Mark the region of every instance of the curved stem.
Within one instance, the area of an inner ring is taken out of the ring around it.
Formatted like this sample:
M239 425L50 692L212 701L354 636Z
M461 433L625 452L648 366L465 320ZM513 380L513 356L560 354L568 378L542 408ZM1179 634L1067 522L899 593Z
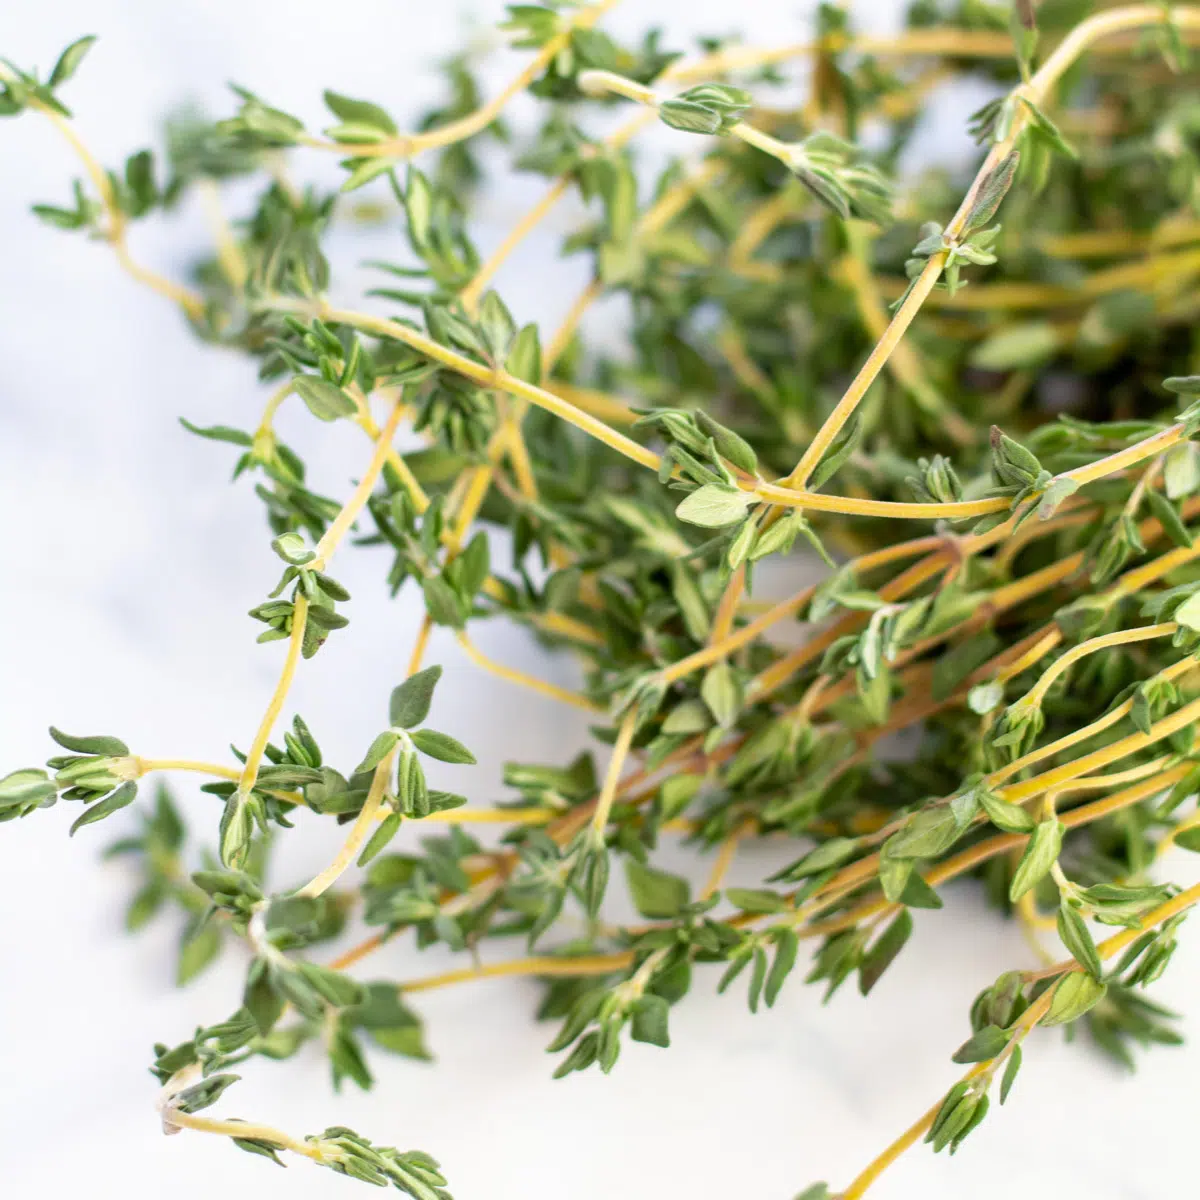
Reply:
M185 1113L166 1107L163 1112L164 1125L176 1129L186 1129L242 1139L250 1139L267 1142L280 1149L287 1150L320 1163L326 1163L325 1156L315 1143L298 1140L269 1126L235 1120L223 1120Z
M638 420L638 416L623 399L598 389L581 386L561 379L554 379L549 382L557 394L580 409L609 423L629 425Z
M294 379L289 379L273 391L264 409L259 422L258 431L265 434L271 431L275 415L281 406L294 389L295 383Z
M617 793L622 769L630 748L637 724L636 702L623 720L614 743L602 788L593 814L592 823L593 834L598 841L603 838L612 806Z
M546 373L550 372L566 350L588 308L603 294L604 286L600 279L592 279L582 290L569 307L562 321L544 351L544 362Z
M933 257L914 283L902 305L893 315L886 329L844 394L807 447L797 465L784 481L785 486L796 488L803 487L838 434L853 413L903 337L927 296L932 292L939 278L945 256L944 252Z
M1051 743L1033 750L993 774L994 781L1000 782L1041 761L1096 736L1129 714L1134 706L1131 698L1115 707L1096 720ZM1190 657L1182 660L1157 673L1153 678L1162 681L1168 681L1179 677L1198 667L1196 661Z
M946 405L929 379L919 353L912 345L902 341L896 347L888 364L888 369L921 409L936 417L940 427L958 446L970 446L976 438L975 427L958 413ZM888 323L887 312L870 268L867 226L864 222L848 221L845 228L849 251L842 265L842 276L852 291L860 317L869 334L877 340L885 334Z
M351 528L368 501L391 450L397 429L405 409L399 397L394 403L388 419L376 440L375 452L356 489L329 526L316 547L317 558L312 565L313 569L323 569L341 541Z
M292 619L292 627L283 668L266 710L247 753L246 760L239 777L238 792L245 797L253 790L269 738L285 702L301 657L307 624L308 602L302 592L296 595Z
M1166 274L1174 288L1181 287L1200 270L1200 249L1193 248L1182 252L1152 255L1147 258L1098 271L1072 286L1018 281L976 285L953 292L934 292L926 302L929 310L963 312L989 312L995 310L1036 310L1060 308L1078 308L1091 300L1120 291L1137 288L1148 290ZM907 283L900 278L885 278L880 281L881 292L890 297L900 297Z
M147 759L139 757L135 759L140 775L158 771L186 771L235 781L241 778L242 769L224 766L220 764L194 760L180 759Z
M1052 664L1019 702L1031 706L1038 706L1056 679L1078 661L1101 650L1116 646L1135 643L1173 635L1179 627L1174 621L1146 627L1122 630L1090 639L1070 649Z
M488 978L532 975L559 978L609 974L627 969L635 958L631 952L573 958L549 956L539 956L449 971L435 975L398 984L398 990L403 993L431 990L459 983Z
M932 1126L942 1108L943 1098L932 1107L863 1170L840 1196L839 1200L859 1200L879 1177ZM1054 995L1051 989L1034 1001L1016 1023L1017 1036L1021 1037L1036 1025L1049 1010ZM961 1082L966 1083L972 1082L992 1072L998 1059L991 1059L975 1065L963 1076Z
M295 894L305 897L316 897L328 890L344 872L352 866L380 814L390 777L394 767L397 750L393 750L376 766L368 794L363 806L355 820L348 837L331 864Z
M222 208L219 188L212 179L204 178L197 183L201 199L215 243L218 263L227 281L233 289L240 292L245 286L248 276L248 267L244 256L234 237Z
M409 157L426 150L445 147L462 141L483 130L496 119L512 99L524 91L567 46L574 30L590 28L620 0L597 0L592 6L579 12L556 34L545 42L526 66L497 96L469 114L428 132L397 135L374 143L342 143L314 138L304 138L304 145L353 157Z
M458 636L459 645L473 662L502 679L519 685L587 712L600 713L606 711L580 693L569 690L496 662L485 655L477 648L465 632L460 632Z
M866 498L827 495L769 483L746 483L743 488L771 504L808 510L854 515L915 520L957 520L1003 512L1010 508L1011 502L1006 496L943 503L882 501Z
M124 215L117 203L108 176L75 131L69 119L33 98L29 106L47 118L70 145L82 164L104 206L109 224L106 239L112 248L119 264L131 277L181 306L190 317L197 318L203 314L204 304L202 297L144 267L132 258L126 244L126 224ZM6 74L0 66L0 79Z
M1075 788L1119 782L1141 773L1141 767L1107 777L1090 777L1092 773L1129 754L1161 740L1200 719L1200 700L1195 700L1152 726L1149 733L1138 732L1089 754L1016 784L997 786L1011 771L1010 767L983 777L983 785L996 790L1001 799L1014 804L1022 804L1050 790L1060 793ZM812 899L794 911L793 922L799 924L866 882L875 874L880 858L877 852L844 866ZM850 912L808 931L813 934L832 932L849 927L861 919L886 909L886 901ZM951 877L945 873L952 859L932 869L925 879L932 885ZM871 838L877 844L903 825L903 818L886 825ZM1025 835L1013 835L1022 840Z
M701 891L700 898L707 899L718 891L734 860L739 843L752 829L751 823L746 823L736 828L722 841L710 874Z
M556 180L542 197L518 222L488 259L481 266L472 280L459 294L459 298L468 313L475 311L488 285L511 254L530 232L536 228L565 194L571 181L571 176L563 175Z
M1166 921L1200 902L1200 884L1197 884L1151 911L1134 926L1098 944L1097 951L1102 961L1107 961L1125 948L1144 932ZM886 1169L930 1127L941 1108L941 1100L871 1163L841 1195L840 1200L859 1200ZM1015 1025L1017 1029L1027 1031L1033 1028L1049 1010L1054 998L1055 988L1049 988L1030 1005ZM1084 969L1072 958L1036 972L1027 973L1026 979L1063 977ZM964 1077L964 1082L992 1072L996 1059L974 1066Z
M493 387L529 401L576 426L614 449L644 466L657 471L659 456L546 390L519 379L502 370L494 370L451 350L423 334L400 323L354 311L339 309L320 304L315 315L337 323L363 329L379 336L402 342L485 387ZM279 311L312 312L313 303L277 296L269 306Z
M239 782L238 792L245 797L253 790L271 732L286 700L301 656L307 624L309 604L302 591L298 590L295 597L291 632L284 666L268 706L249 749ZM313 569L322 569L354 522L370 495L385 461L404 409L398 398L377 442L375 452L358 487L327 529L317 546L317 558L310 564Z
M940 278L948 252L943 250L933 254L911 287L884 334L787 479L785 485L802 488L891 355L924 302ZM1200 8L1177 8L1169 11L1154 5L1137 5L1096 14L1077 25L1029 80L1014 93L1034 103L1041 102L1075 60L1095 41L1113 33L1174 20L1182 27L1200 28ZM984 182L1014 147L1029 119L1025 105L1018 105L1007 137L992 146L957 212L943 231L946 238L953 241L963 234Z
M1200 720L1200 699L1191 702L1153 724L1148 732L1138 731L1097 750L1028 780L1008 785L999 792L1009 803L1020 803L1050 788L1088 774L1139 750L1156 743Z

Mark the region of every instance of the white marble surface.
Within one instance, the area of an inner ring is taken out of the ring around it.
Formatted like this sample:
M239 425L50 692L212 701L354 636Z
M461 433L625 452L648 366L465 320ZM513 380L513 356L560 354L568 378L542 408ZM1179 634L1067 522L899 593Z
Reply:
M248 425L263 399L247 365L196 346L173 311L120 274L107 252L35 223L26 206L64 198L76 164L42 121L0 122L0 508L2 527L0 762L5 770L39 760L48 724L118 732L146 755L216 757L253 728L277 673L279 647L256 648L245 612L273 576L259 507L245 486L225 487L229 455L180 431L175 417ZM914 943L868 1005L848 991L826 1008L796 980L773 1011L750 1017L740 997L717 998L706 974L672 1018L673 1051L630 1046L611 1078L590 1073L552 1084L546 1031L529 1020L536 989L520 982L475 984L421 997L437 1065L380 1062L376 1091L332 1096L322 1061L253 1065L222 1109L303 1133L343 1120L374 1137L438 1154L462 1200L787 1197L818 1177L844 1183L956 1077L948 1055L965 1035L969 997L1029 952L963 888L944 913L920 915ZM184 993L171 989L169 961L178 929L166 918L135 939L118 932L130 878L96 856L118 821L68 842L62 809L0 831L0 1194L13 1200L204 1198L270 1186L295 1199L353 1195L353 1184L299 1163L284 1177L203 1135L164 1139L156 1128L147 1065L152 1040L176 1041L235 1006L241 966L235 956ZM428 61L455 40L460 11L403 0L218 0L45 0L0 8L0 54L47 65L63 43L88 30L104 37L71 92L85 136L107 162L152 138L159 113L188 96L222 106L221 80L240 80L317 121L319 85L371 96L409 114L433 93ZM1130 1081L1088 1051L1039 1034L1009 1106L975 1134L954 1163L918 1149L876 1186L879 1199L1082 1195L1092 1200L1153 1200L1190 1195L1195 1049L1153 1052ZM355 594L353 624L302 672L293 697L336 760L360 750L353 733L375 721L410 644L416 616L412 602L385 603L379 558L349 555L337 568ZM438 726L470 737L482 761L474 791L481 801L504 758L556 757L584 737L583 722L534 697L514 698L436 638L430 658L451 668L438 698ZM641 0L616 15L617 28L659 19L681 33L742 25L755 39L804 36L790 3ZM542 239L502 282L521 318L545 316L578 285L580 264L549 266ZM204 232L191 210L174 228L137 230L136 253L165 272L180 271ZM334 429L311 457L321 487L342 493L364 450L352 431ZM1189 934L1159 997L1184 1009L1200 981L1200 952ZM537 190L524 180L501 186L489 203L482 238L493 242ZM328 832L306 828L284 869L298 876L328 856ZM397 945L380 956L380 967L399 977L435 970L440 960ZM528 660L533 650L521 633L483 627L479 643L508 661ZM216 814L190 778L177 789L185 810L207 826ZM875 29L891 23L892 5L877 0ZM369 252L350 237L339 248L352 261ZM539 670L570 679L567 663L537 663ZM954 104L945 129L955 131L966 106ZM751 853L734 876L756 880ZM284 422L308 439L312 424Z

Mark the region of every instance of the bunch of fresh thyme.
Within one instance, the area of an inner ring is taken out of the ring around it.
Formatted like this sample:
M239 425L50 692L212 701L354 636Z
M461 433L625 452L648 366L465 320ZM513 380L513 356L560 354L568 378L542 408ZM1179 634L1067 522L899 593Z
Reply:
M1178 1041L1170 1017L1143 992L1165 970L1199 888L1153 881L1153 863L1171 845L1199 851L1200 583L1200 343L1200 114L1187 47L1200 36L1200 6L1045 1L1038 14L973 0L915 0L898 37L860 36L842 9L822 7L812 43L763 49L712 38L692 58L663 48L659 34L623 47L598 28L614 2L512 6L502 28L530 61L507 88L483 102L465 58L449 64L450 101L406 133L379 104L326 92L332 123L319 133L241 88L230 117L172 124L164 163L144 149L108 171L87 150L60 95L94 40L73 43L47 76L0 65L0 116L33 113L71 142L84 170L67 205L34 207L41 219L105 242L129 274L180 307L199 338L246 353L275 391L245 428L186 426L232 457L265 506L280 583L250 615L283 652L279 684L236 764L153 759L113 737L52 733L53 757L0 779L0 820L78 801L72 832L134 804L142 779L173 770L208 777L215 854L192 858L181 814L160 784L135 833L111 847L141 870L130 926L171 905L189 915L177 973L190 980L233 938L251 951L243 994L218 1021L154 1052L164 1127L212 1132L270 1160L285 1152L424 1200L448 1196L437 1162L337 1127L300 1139L258 1124L206 1115L248 1062L323 1044L335 1078L369 1087L378 1052L425 1055L412 992L489 975L536 975L546 985L539 1017L560 1020L558 1074L616 1065L624 1036L662 1046L696 963L723 963L719 988L745 988L751 1010L773 1003L811 939L807 981L871 991L945 881L967 873L1026 928L1041 965L1007 972L980 991L953 1059L969 1068L959 1083L840 1192L817 1183L803 1197L854 1200L914 1141L953 1151L1018 1080L1025 1038L1038 1026L1078 1024L1122 1062L1136 1045ZM421 590L425 609L407 667L354 763L331 764L287 697L294 676L354 610L331 560L346 541L387 557L386 586ZM423 662L432 627L450 627L471 659L505 679L593 713L603 755L505 768L511 798L493 809L426 785L426 762L472 763L471 750L436 728L439 668ZM563 247L592 261L593 280L551 330L520 324L489 283L534 227L571 191L593 216ZM218 212L222 185L246 176L260 184L250 211L218 225L215 250L186 286L148 271L129 248L135 225L201 188ZM324 237L359 187L394 196L410 253L379 268L369 309L335 307ZM543 101L540 128L512 143L515 169L547 176L546 194L486 260L471 242L469 200L485 183L478 143L509 140L502 112L523 91ZM971 119L983 156L969 176L902 179L897 167L932 89L951 76L985 81L997 96ZM364 431L363 470L344 499L318 494L272 422L285 402ZM583 664L585 688L570 692L484 657L471 640L478 621L514 620ZM330 817L331 863L313 879L278 893L266 888L266 856L298 805ZM364 959L402 935L463 953L464 969L415 981L361 980ZM824 580L769 606L752 598L755 563L815 551L829 564ZM722 887L739 841L793 838L795 861L752 890ZM635 314L625 355L587 351L578 328L591 302L624 293ZM656 118L705 151L648 179L629 144ZM702 888L655 865L659 842L681 836L715 864ZM339 194L295 183L291 171L310 152L339 155L347 176ZM812 84L801 109L767 107L752 94L804 63ZM606 892L624 885L645 923L618 927L600 918ZM322 951L354 911L374 932L336 958ZM487 851L468 831L474 821L505 825L500 851ZM800 620L810 628L798 648L781 649L773 633ZM402 425L426 438L414 454L394 448ZM910 754L888 754L888 736L913 730ZM438 824L437 836L410 837L413 821ZM584 936L559 919L583 913Z

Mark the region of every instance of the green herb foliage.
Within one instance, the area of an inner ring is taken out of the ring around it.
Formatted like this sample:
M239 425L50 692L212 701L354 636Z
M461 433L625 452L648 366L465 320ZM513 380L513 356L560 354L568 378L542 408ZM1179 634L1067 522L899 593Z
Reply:
M138 876L126 923L134 931L168 908L182 916L175 977L187 984L233 941L249 950L245 982L226 1017L154 1052L165 1127L205 1129L276 1163L283 1152L422 1200L448 1197L437 1162L334 1127L300 1140L265 1126L204 1115L239 1078L232 1069L323 1047L335 1086L370 1087L387 1054L428 1057L413 984L369 975L368 955L395 937L446 946L470 967L417 982L422 989L495 973L539 976L559 1074L615 1068L627 1039L668 1047L672 1010L716 963L721 991L743 989L750 1010L775 1004L797 968L830 999L849 981L875 990L948 880L967 874L1002 914L1059 935L1044 964L1009 970L977 996L953 1060L970 1068L920 1127L935 1150L955 1150L1012 1088L1035 1027L1087 1028L1096 1046L1126 1065L1137 1046L1178 1041L1172 1016L1143 993L1168 967L1180 923L1200 891L1155 881L1154 860L1170 843L1195 852L1200 631L1200 356L1194 291L1200 230L1200 115L1187 59L1200 8L1031 8L916 0L886 53L868 53L845 10L821 6L808 95L798 108L772 107L763 85L790 78L800 51L758 52L712 37L691 57L657 31L624 45L600 29L605 3L512 5L501 29L531 60L537 127L516 129L480 90L464 55L446 64L446 100L411 126L373 100L324 92L329 121L317 130L239 86L223 118L173 121L161 147L105 168L86 149L63 97L95 39L80 38L45 75L0 64L0 116L41 118L73 139L83 173L36 217L109 246L132 275L178 305L199 339L242 357L273 393L236 428L180 418L265 511L264 551L281 561L279 584L250 614L282 673L264 720L225 764L156 759L113 736L51 732L50 758L0 779L0 821L75 804L72 834L111 816L127 833L109 849ZM440 666L423 663L430 627L447 626L478 664L593 713L599 751L505 767L501 805L428 787L427 763L473 764L470 748L437 728ZM355 613L330 559L372 546L388 592L421 592L425 613L408 670L362 735L359 761L332 764L287 698L293 677ZM591 264L592 283L555 328L526 323L490 285L529 230L568 192L586 214L561 247ZM196 188L237 209L187 287L144 269L131 246L141 221L165 219ZM970 119L979 161L905 172L928 80L952 73L996 95ZM480 150L550 180L546 199L491 258L475 247L474 196L503 182ZM512 620L582 665L584 687L572 693L484 658L471 632L492 620ZM376 214L403 243L359 304L334 306L348 264L331 260L329 231ZM271 891L266 856L302 806L328 822L332 862L314 879ZM339 421L363 431L363 468L338 498L313 491L302 454ZM650 171L604 109L652 110L702 162ZM755 888L723 888L729 857L750 837L794 840L795 860ZM756 592L756 563L817 553L828 566L820 584L767 604ZM145 803L145 777L169 770L197 772L218 804L190 830L161 782ZM616 294L634 313L621 354L588 344L579 321L591 301ZM719 863L705 887L660 865L659 847L678 836ZM334 153L345 171L337 192L302 183L306 162ZM626 925L600 919L607 896L623 888L639 917ZM285 403L310 415L292 447L274 429ZM333 956L353 912L367 938ZM477 821L502 826L499 851L471 835ZM794 650L772 635L795 620L809 631ZM839 1196L860 1198L878 1173L874 1163ZM394 448L402 426L424 438L416 452ZM886 750L897 732L909 731L908 757Z

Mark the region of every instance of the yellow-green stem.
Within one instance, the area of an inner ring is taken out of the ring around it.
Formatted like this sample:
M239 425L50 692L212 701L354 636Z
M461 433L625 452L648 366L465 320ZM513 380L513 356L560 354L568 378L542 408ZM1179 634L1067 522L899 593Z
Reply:
M602 839L606 830L609 816L617 792L624 763L629 751L637 725L636 700L620 726L611 753L606 773L593 816L592 823L594 837L598 840Z

